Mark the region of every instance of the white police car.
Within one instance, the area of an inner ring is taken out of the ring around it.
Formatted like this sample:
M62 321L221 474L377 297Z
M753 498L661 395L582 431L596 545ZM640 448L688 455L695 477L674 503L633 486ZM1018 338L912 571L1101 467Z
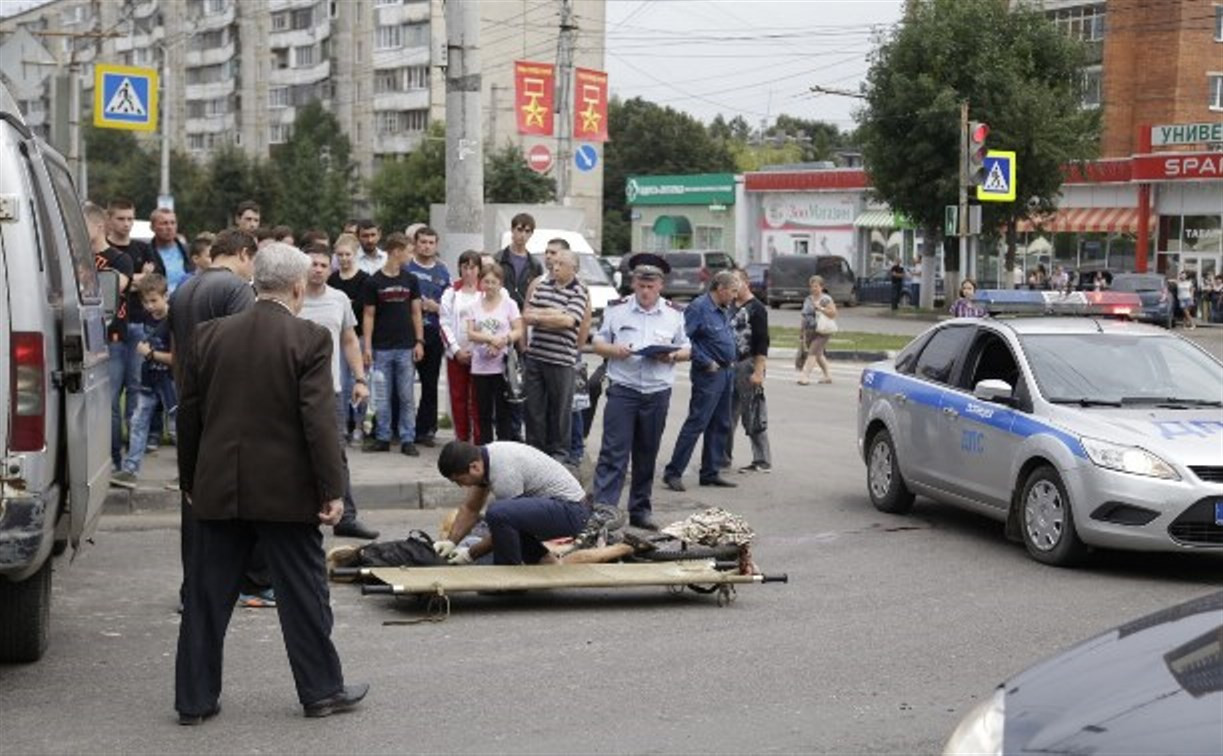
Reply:
M1098 315L1127 314L1141 307L1135 295L1108 292L1061 294L1030 291L982 291L977 299L992 311L1028 311L1037 317L955 319L939 324L914 340L891 361L873 364L863 372L860 385L858 444L867 466L867 487L874 506L885 512L904 513L912 507L915 493L1004 520L1008 537L1022 540L1033 558L1049 564L1071 565L1091 546L1158 551L1203 551L1223 556L1223 364L1196 345L1164 330ZM1095 317L1057 317L1049 314L1066 309Z

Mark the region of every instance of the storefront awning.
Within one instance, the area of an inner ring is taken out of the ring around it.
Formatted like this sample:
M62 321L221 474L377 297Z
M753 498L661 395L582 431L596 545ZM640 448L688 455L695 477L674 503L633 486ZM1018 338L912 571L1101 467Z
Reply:
M853 225L857 228L877 228L910 229L915 226L904 216L889 210L869 210L858 215L855 219Z
M1039 218L1034 221L1025 220L1017 224L1017 232L1029 232L1041 230L1048 232L1095 232L1136 233L1138 229L1139 212L1137 208L1062 208L1052 215ZM1155 228L1156 216L1152 213L1149 228Z
M684 215L662 215L657 218L652 227L653 232L655 236L671 237L680 236L692 236L692 229L690 221Z

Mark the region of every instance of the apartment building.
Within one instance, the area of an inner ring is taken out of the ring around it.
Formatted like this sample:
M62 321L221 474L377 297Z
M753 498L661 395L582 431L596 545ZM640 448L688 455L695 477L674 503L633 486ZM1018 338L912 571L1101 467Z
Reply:
M87 109L92 101L92 63L101 62L152 67L161 70L163 111L173 147L200 160L225 143L237 144L253 156L269 156L270 148L289 139L297 108L316 99L336 115L351 141L360 177L369 178L381 162L400 158L420 146L430 123L445 120L445 26L442 0L54 0L0 21L0 71L33 122L47 137L55 61L79 66L86 89L81 99ZM562 0L483 0L479 2L486 137L497 148L508 142L528 148L539 139L518 136L513 115L513 60L524 59L556 62ZM604 0L573 0L573 20L578 28L574 66L603 70ZM593 171L572 171L571 201L586 210L593 235L601 224L602 160ZM89 32L115 36L81 37L44 36L42 32Z

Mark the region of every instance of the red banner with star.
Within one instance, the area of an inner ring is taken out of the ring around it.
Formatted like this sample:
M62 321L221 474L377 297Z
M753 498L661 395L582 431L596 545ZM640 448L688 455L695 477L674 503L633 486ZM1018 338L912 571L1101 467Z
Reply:
M515 61L515 109L518 133L528 135L552 136L554 124L555 67L553 64L524 61Z
M604 142L608 140L607 110L608 78L606 72L581 68L575 68L573 136L574 140Z

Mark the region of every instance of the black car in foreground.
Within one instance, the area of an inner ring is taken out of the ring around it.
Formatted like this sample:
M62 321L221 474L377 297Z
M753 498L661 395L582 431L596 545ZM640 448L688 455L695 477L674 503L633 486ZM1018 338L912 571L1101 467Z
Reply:
M1020 673L1003 683L962 720L945 747L944 754L1223 754L1223 590L1143 617L1079 644Z

